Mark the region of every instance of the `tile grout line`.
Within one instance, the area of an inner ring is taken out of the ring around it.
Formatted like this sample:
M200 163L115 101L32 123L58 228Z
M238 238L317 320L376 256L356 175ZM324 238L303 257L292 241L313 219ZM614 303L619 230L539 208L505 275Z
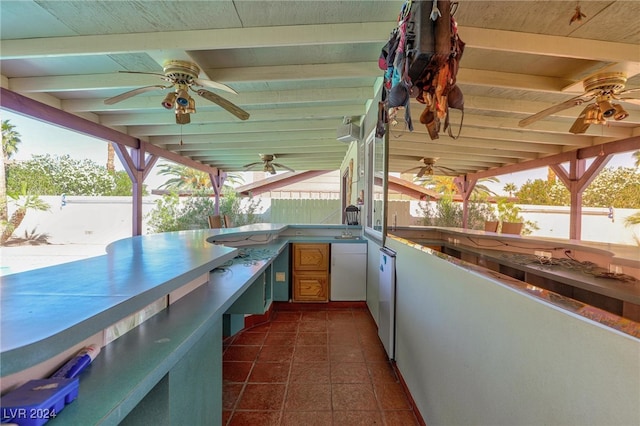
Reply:
M332 364L343 362L339 359L333 359L331 355L331 348L340 346L344 344L339 342L331 344L331 335L335 336L337 331L342 330L344 327L329 327L332 322L329 317L329 315L325 315L324 319L320 320L313 319L307 321L322 321L324 324L323 331L314 331L312 326L310 331L304 331L300 328L304 322L304 312L298 312L295 329L293 336L292 348L290 358L287 363L288 367L286 378L284 385L284 394L278 412L278 424L283 424L286 418L286 403L291 391L294 361L300 347L311 346L316 345L300 345L301 333L319 333L326 334L326 339L323 345L326 349L327 353L327 361L329 378L330 414L332 424L336 410L334 403L334 386L339 383L334 383L333 374L336 367ZM383 424L387 424L384 407L381 400L378 395L376 383L371 365L374 363L383 363L373 355L367 356L365 348L374 344L380 344L380 342L372 340L371 316L368 321L364 321L361 317L357 316L350 310L351 317L345 323L349 322L353 325L357 333L357 337L358 349L363 361L366 371L369 385L375 400L375 406L371 406L378 414ZM269 327L264 333L264 340L260 343L260 348L242 385L242 389L235 402L232 410L226 424L230 426L231 420L238 411L238 405L250 382L251 377L257 366L261 354L265 347L270 347L266 343L270 333L278 333ZM233 341L228 345L227 349L233 346L244 346L242 345L233 345L238 342L235 335ZM248 329L240 332L242 333L252 330ZM411 406L408 411L412 412L415 417ZM264 362L276 362L275 360ZM343 382L346 384L352 383L350 382ZM255 410L245 410L248 411L257 411ZM391 411L400 411L398 410L388 410ZM266 382L263 384L270 384Z

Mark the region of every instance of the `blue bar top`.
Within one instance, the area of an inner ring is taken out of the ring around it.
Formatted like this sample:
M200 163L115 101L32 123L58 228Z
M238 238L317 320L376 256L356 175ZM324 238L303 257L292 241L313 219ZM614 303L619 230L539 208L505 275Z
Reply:
M151 303L235 257L237 249L232 247L234 243L263 244L275 239L316 241L335 242L333 235L338 235L345 229L345 225L294 225L261 223L226 229L209 229L163 233L123 239L108 245L105 255L0 277L0 377L7 376L43 362L145 307ZM349 231L358 232L361 227L349 226ZM361 239L340 242L365 242Z
M0 320L0 350L2 358L0 377L6 376L37 364L95 334L234 257L237 249L208 243L205 239L211 235L211 230L164 233L130 238L115 242L109 246L105 255L1 277Z

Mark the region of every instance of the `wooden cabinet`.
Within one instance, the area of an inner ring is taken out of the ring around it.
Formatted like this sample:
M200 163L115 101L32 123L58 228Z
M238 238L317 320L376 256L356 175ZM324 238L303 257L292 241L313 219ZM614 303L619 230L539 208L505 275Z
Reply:
M293 302L328 302L329 291L328 286L329 281L328 277L329 271L329 244L293 244L293 259L292 266L293 288Z

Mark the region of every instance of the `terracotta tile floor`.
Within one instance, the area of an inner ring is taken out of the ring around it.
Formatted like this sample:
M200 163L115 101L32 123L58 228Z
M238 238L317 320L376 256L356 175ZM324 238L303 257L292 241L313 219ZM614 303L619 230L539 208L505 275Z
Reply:
M274 311L271 322L251 328L225 340L223 364L223 424L235 426L244 425L258 426L277 425L307 426L320 425L352 426L365 425L409 426L418 424L407 398L388 360L378 337L374 321L366 309L315 309L295 311Z

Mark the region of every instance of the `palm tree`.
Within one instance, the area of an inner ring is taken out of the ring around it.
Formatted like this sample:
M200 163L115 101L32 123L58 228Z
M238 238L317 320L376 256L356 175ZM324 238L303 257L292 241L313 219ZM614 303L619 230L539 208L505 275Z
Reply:
M112 143L108 142L110 143L107 143L107 160L106 167L107 171L111 173L115 173L115 150Z
M212 186L210 177L208 173L190 168L186 166L177 164L165 163L159 165L160 169L158 174L172 177L159 187L172 190L186 190L195 191L210 190ZM228 173L223 186L231 186L232 184L241 183L243 180L240 174Z
M2 161L0 161L0 222L3 227L8 218L6 178L6 164L18 151L18 146L21 142L20 135L15 129L15 127L7 120L3 120L1 124L2 132Z
M420 178L415 177L414 182L426 188L445 195L452 195L457 193L457 188L454 182L454 178L449 176L432 175L428 175Z
M507 192L510 198L513 197L513 193L514 193L518 190L517 186L513 183L508 183L503 187L503 191Z
M415 178L414 182L429 189L445 195L452 195L458 192L457 187L454 182L454 177L448 176L429 175L421 178ZM473 193L482 197L491 196L497 195L486 185L480 182L492 182L496 183L500 180L495 177L491 177L487 178L479 179L474 187Z
M640 224L640 212L637 212L625 218L625 226L631 226Z
M4 244L12 235L15 230L19 227L26 215L27 211L31 209L41 211L46 211L50 209L49 204L44 201L38 196L33 194L29 194L27 190L27 185L23 183L20 194L8 194L15 202L17 208L13 213L7 224L4 228L0 237L0 245Z
M639 211L625 218L625 227L631 227L635 225L640 225L640 211ZM632 231L632 235L638 246L640 246L640 238L636 233ZM639 151L635 153L639 153L640 151Z

